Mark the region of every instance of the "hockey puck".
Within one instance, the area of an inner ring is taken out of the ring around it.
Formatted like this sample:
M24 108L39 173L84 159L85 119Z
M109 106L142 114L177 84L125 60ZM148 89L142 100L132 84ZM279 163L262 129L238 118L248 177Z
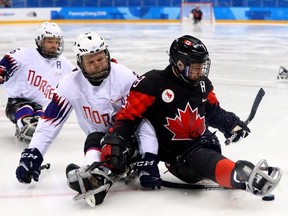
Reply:
M265 201L272 201L276 198L275 197L273 194L269 194L267 195L262 197L262 200Z

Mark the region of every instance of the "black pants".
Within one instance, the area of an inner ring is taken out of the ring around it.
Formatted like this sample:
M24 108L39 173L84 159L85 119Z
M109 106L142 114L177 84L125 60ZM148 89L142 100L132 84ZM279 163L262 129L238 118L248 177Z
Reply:
M212 149L204 148L200 148L199 150L193 151L186 156L183 162L176 162L171 164L170 167L169 171L175 176L181 180L188 183L195 183L200 181L204 178L209 179L215 181L215 170L217 163L221 160L226 158L218 152Z

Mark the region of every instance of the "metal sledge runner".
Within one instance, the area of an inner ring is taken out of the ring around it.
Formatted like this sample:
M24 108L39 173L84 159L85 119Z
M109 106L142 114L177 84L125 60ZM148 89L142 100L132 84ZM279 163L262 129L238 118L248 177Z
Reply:
M67 180L68 186L79 193L75 196L73 198L74 201L85 199L85 200L90 207L94 207L101 204L104 200L108 192L114 183L119 181L123 181L127 184L136 177L135 171L132 165L127 167L127 168L123 173L119 174L112 173L108 174L107 173L108 170L103 167L102 163L96 162L90 166L80 167L74 164L69 164L66 170Z

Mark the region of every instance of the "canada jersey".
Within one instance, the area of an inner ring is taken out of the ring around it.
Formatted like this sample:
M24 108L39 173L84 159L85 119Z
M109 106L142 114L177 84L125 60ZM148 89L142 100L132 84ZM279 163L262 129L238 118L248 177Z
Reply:
M98 86L93 86L83 75L81 71L78 71L72 74L66 76L60 81L52 100L45 111L44 117L39 122L29 147L37 147L42 154L45 153L49 146L59 133L64 123L69 116L72 110L74 110L78 121L79 125L86 135L88 135L93 132L107 132L109 128L113 126L113 117L121 108L129 92L131 85L137 78L136 74L131 70L122 65L111 62L111 70L109 76ZM47 136L42 135L47 133Z
M34 48L18 48L18 49L11 51L5 55L5 59L7 62L7 67L12 74L8 81L5 83L5 87L6 93L9 98L24 98L37 103L45 107L49 102L52 98L56 86L61 78L70 73L75 69L75 66L63 56L61 56L55 60L50 60L45 58L40 55L38 51Z
M202 12L203 11L194 9L190 12L192 13L194 18L198 20L201 20L202 16Z
M154 70L143 75L138 81L134 83L124 109L119 112L116 117L117 121L114 128L114 131L125 137L122 133L121 125L138 118L148 118L156 131L159 144L159 150L170 154L177 155L182 154L185 149L191 144L191 140L194 140L205 133L207 126L205 120L205 116L207 107L212 109L214 106L218 106L218 101L213 91L213 87L209 79L204 77L197 86L192 86L183 82L174 75L171 67L167 67L164 71L158 71Z

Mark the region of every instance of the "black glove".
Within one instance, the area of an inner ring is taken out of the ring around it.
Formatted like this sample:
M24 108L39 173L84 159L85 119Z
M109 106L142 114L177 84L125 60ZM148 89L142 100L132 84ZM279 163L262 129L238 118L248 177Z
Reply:
M160 177L158 165L159 161L158 156L154 154L150 153L147 152L140 156L136 163L136 166L138 170L138 172L140 183L143 187L153 189L153 190L156 188L160 189L162 180Z
M34 181L38 181L39 180L39 176L41 172L40 167L43 160L42 153L41 155L40 151L36 148L29 149L27 148L21 153L21 157L20 162L16 170L16 176L19 182L28 184L31 183L32 177Z
M8 72L5 66L0 65L0 84L2 84L6 81L8 80Z
M117 174L123 172L127 164L129 150L123 138L117 134L113 132L105 136L104 137L101 141L101 161L104 162L104 165L109 168L112 172L117 173Z
M237 118L230 132L228 132L224 133L224 135L227 140L225 142L226 145L230 144L232 142L238 142L239 140L248 136L250 132L250 130L245 122L242 121L238 118Z

